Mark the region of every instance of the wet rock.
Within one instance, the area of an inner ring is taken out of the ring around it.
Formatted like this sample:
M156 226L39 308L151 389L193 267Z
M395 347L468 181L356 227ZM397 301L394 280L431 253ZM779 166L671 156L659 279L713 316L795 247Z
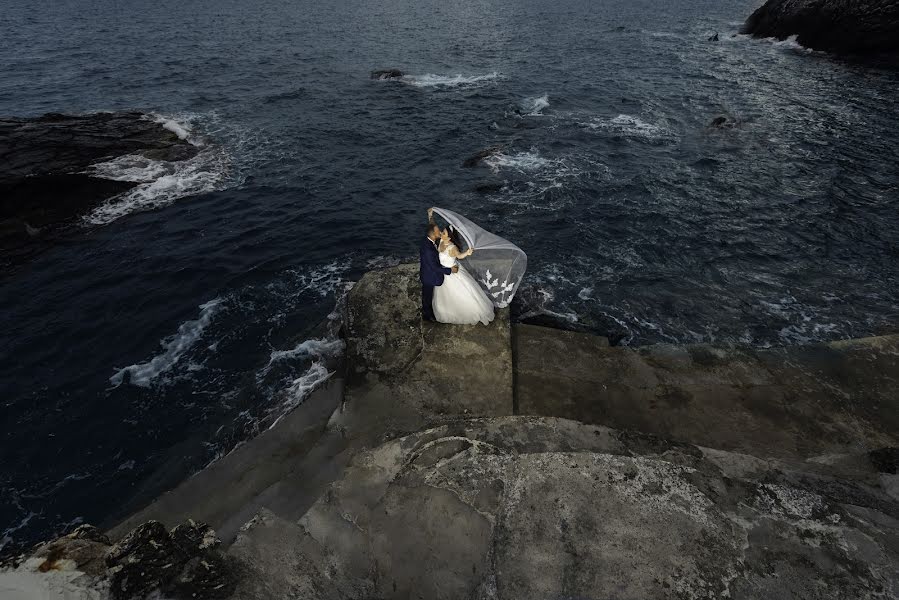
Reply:
M177 525L170 533L172 545L183 561L219 546L220 541L216 536L215 531L206 523L190 520L185 523Z
M740 32L758 37L772 37L782 40L795 35L799 44L812 49L845 54L865 54L886 53L895 54L899 49L899 0L769 0L747 19Z
M476 153L463 161L462 166L466 168L472 168L478 166L484 159L502 151L502 146L491 146Z
M710 128L719 128L717 129L723 128L729 126L732 122L728 120L728 118L724 116L718 116L711 121L709 125Z
M113 598L120 600L143 597L153 590L159 588L175 577L178 572L177 551L166 528L159 521L151 521L136 528L117 544L111 548L106 558L107 565L111 568L110 587Z
M712 41L716 42L719 41L719 35L717 32L708 38L708 41Z
M397 69L383 69L379 70L375 70L371 71L370 78L377 80L383 80L398 79L404 77L404 73Z

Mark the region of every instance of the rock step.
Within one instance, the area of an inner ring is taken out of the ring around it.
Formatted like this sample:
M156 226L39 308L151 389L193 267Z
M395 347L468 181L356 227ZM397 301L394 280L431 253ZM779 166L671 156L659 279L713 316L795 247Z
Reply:
M744 452L757 456L803 459L825 455L858 455L875 448L896 446L899 427L899 397L894 388L899 375L899 335L807 346L770 349L739 347L727 349L702 344L679 346L661 344L636 348L610 347L599 337L527 325L512 325L515 374L515 395L519 414L565 417L584 422L643 432L708 447Z

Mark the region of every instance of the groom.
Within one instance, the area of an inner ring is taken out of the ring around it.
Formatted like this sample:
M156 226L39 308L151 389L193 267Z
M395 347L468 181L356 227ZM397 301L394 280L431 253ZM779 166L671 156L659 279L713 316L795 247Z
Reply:
M439 226L435 223L428 222L426 239L420 243L420 277L422 285L422 313L425 321L436 321L432 305L434 292L434 287L442 285L445 276L458 271L458 265L448 269L440 264L437 246L439 235Z

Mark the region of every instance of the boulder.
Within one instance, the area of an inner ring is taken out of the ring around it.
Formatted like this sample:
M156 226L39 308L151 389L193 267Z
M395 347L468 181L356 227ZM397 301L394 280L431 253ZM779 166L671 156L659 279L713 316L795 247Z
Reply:
M795 35L798 43L812 49L844 54L896 53L899 49L899 0L769 0L747 19L740 32L758 37L772 37L782 40Z
M346 337L348 362L352 374L396 374L410 364L421 353L423 345L421 322L421 301L418 265L412 264L367 273L354 287L347 299L346 316Z

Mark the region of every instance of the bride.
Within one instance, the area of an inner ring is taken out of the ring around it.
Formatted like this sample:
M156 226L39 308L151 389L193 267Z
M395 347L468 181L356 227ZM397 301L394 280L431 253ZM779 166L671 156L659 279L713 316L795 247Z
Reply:
M445 277L443 284L434 288L433 306L434 314L438 322L454 324L475 324L479 322L487 326L494 318L494 305L475 280L458 261L472 255L475 249L471 248L461 253L458 232L450 225L441 231L438 249L440 262L443 267L450 268L458 265L458 271Z

